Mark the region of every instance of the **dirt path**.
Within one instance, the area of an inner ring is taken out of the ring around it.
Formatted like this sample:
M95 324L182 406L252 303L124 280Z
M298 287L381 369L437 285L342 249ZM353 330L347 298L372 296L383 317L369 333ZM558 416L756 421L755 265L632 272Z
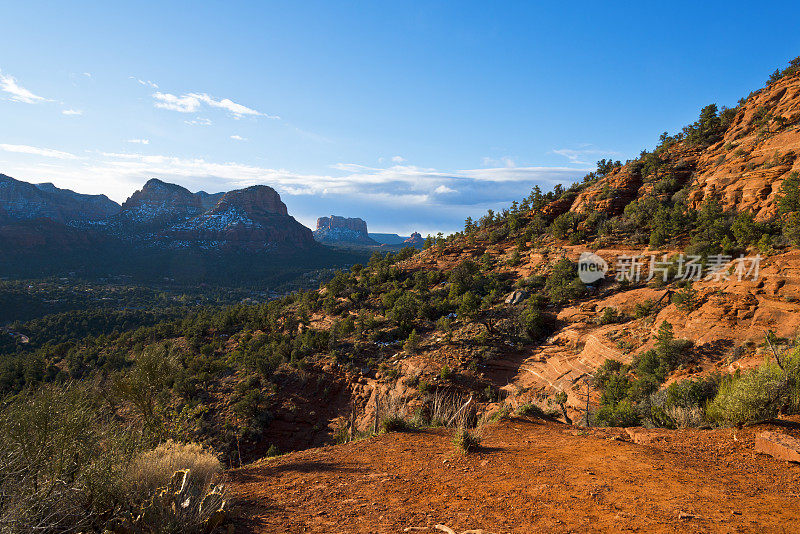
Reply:
M477 528L491 533L574 532L800 532L800 467L753 453L753 434L759 430L663 431L651 433L649 444L637 444L613 438L626 432L600 430L581 435L576 429L549 422L518 420L483 427L482 451L468 455L457 453L450 442L450 433L443 430L388 434L351 444L303 451L231 471L231 487L239 521L236 532L278 533L283 532L402 533L406 527L429 527L416 532L440 532L431 528L439 522L459 532Z

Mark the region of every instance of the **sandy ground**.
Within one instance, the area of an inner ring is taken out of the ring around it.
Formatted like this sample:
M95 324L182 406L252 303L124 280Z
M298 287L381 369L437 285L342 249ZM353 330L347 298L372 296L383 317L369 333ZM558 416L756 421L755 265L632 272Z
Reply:
M753 452L754 435L765 428L645 432L645 443L632 443L624 430L599 429L586 432L554 422L517 419L483 427L480 452L461 454L451 444L451 433L443 429L387 434L351 444L312 449L256 463L230 472L237 532L277 533L282 532L402 533L407 527L423 527L414 532L438 532L433 525L444 524L458 532L474 528L493 533L567 532L800 532L800 467Z

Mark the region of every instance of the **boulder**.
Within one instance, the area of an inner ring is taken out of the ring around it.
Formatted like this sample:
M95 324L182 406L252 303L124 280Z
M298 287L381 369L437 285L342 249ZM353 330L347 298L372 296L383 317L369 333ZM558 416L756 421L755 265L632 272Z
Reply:
M526 291L520 290L516 290L507 295L504 302L507 304L511 304L514 305L520 303L526 299L528 295Z
M765 431L758 435L755 440L755 450L761 453L770 455L778 459L794 462L800 462L800 440L789 435L769 431Z

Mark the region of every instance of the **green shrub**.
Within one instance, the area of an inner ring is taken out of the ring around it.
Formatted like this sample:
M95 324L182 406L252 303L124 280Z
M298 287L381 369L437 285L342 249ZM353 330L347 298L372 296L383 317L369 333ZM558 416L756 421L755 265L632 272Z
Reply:
M625 427L638 425L640 421L639 415L634 405L629 399L626 398L613 405L607 404L601 406L595 415L595 421L597 425L606 426Z
M412 427L404 418L395 415L384 418L381 422L381 428L383 432L402 432L410 430Z
M634 307L634 315L637 319L646 317L652 314L655 310L655 302L651 299L647 299L640 303L636 303Z
M545 417L546 414L542 408L536 404L528 402L518 407L515 413L520 416L527 417Z
M680 311L690 312L697 308L699 304L698 299L698 292L692 286L691 282L687 282L683 288L672 296L672 301Z
M779 413L790 414L800 412L800 351L796 351L784 362L785 372L775 362L765 362L757 368L744 373L740 372L722 379L717 395L708 405L706 410L709 418L717 423L734 424L742 424L767 420L776 417Z
M453 373L450 367L446 364L441 368L440 373L440 378L443 380L447 380L451 378L453 374Z
M620 315L617 310L613 307L606 307L601 315L598 319L598 324L602 325L606 325L615 323L620 321Z
M547 315L538 305L535 299L529 299L526 307L520 315L520 325L525 336L529 339L535 341L541 339L547 335L550 329L549 321Z
M511 407L507 405L504 405L488 419L492 422L502 421L510 418L512 411Z
M464 428L459 428L454 432L453 443L455 447L465 453L475 452L480 448L480 438L474 433Z
M544 290L551 302L558 304L563 304L568 302L583 295L585 291L585 287L577 275L577 265L568 259L564 258L554 264L548 277L547 277Z
M405 351L413 354L417 352L419 348L420 338L415 329L413 329L409 335L404 344L404 349Z

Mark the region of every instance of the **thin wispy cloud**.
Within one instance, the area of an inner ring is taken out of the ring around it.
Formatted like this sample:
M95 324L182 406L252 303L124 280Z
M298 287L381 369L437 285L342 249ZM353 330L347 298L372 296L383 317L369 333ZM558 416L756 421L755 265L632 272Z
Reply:
M195 113L206 107L216 108L225 110L232 114L235 118L240 118L244 116L259 116L271 119L280 119L280 117L273 115L269 115L235 102L229 99L225 98L217 100L205 93L189 93L178 96L173 94L167 93L157 92L152 95L155 101L155 106L158 108L185 113Z
M134 76L129 76L129 78L134 80L141 85L149 87L154 89L158 89L160 87L156 83L149 80L145 80L138 78Z
M241 136L237 135L232 135L229 137L233 140L242 141L246 141L247 139Z
M149 139L129 139L125 142L136 144L149 145L150 141Z
M83 115L83 111L82 110L72 109L66 109L61 111L62 114L68 116L78 116Z
M52 102L52 100L42 97L19 85L18 81L12 76L3 74L0 71L0 91L9 94L12 101L30 104L34 104L46 102Z
M399 164L404 162L407 160L403 157L398 155L391 157L391 161Z
M482 160L482 165L485 167L501 167L512 168L516 166L515 162L512 158L508 157L495 158L487 157L483 157Z
M606 157L621 156L618 152L610 150L605 150L599 149L589 144L584 144L575 149L566 148L556 149L552 150L552 153L562 156L568 159L570 163L588 165L594 163L594 161L589 161L599 157Z
M27 154L65 160L79 160L78 156L70 153L57 150L26 145L4 144L0 144L0 150L8 152Z
M195 126L210 126L213 124L211 120L206 118L198 118L190 120L185 120L184 123L188 125Z

